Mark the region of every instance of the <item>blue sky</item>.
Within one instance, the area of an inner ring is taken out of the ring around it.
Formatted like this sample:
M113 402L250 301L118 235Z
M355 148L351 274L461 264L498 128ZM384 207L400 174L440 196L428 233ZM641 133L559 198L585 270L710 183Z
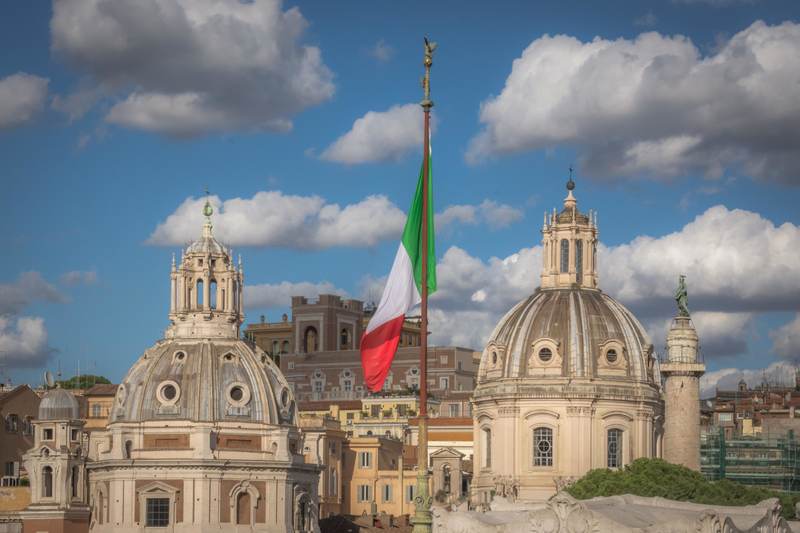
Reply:
M66 375L97 360L97 372L117 382L168 325L170 261L185 241L201 235L204 188L212 193L214 232L243 256L247 322L279 319L292 294L336 293L378 300L393 259L421 163L423 34L437 43L432 76L439 294L431 299L433 342L480 348L501 316L539 284L542 212L561 207L570 163L574 167L579 210L597 210L601 243L599 286L634 311L660 349L674 308L672 297L679 273L687 274L691 307L710 366L704 390L761 377L763 368L784 381L800 346L800 194L800 7L795 1L505 2L488 9L485 3L235 2L57 0L53 3L3 2L0 12L0 158L2 165L4 262L0 263L0 344L14 382L40 383L42 372L64 366Z

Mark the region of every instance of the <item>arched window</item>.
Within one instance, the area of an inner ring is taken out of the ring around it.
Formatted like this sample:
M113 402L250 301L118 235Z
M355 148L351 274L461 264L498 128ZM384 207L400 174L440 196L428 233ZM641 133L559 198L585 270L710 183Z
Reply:
M210 309L216 309L217 305L217 284L215 279L212 279L210 283Z
M132 441L128 440L125 445L125 458L127 459L131 459Z
M609 429L607 435L607 468L618 468L622 466L623 454L623 431L620 429Z
M561 258L560 273L569 273L569 241L566 239L562 239L561 244Z
M237 498L236 521L237 524L250 524L251 505L250 500L250 494L246 491L241 492Z
M446 494L451 494L451 468L448 464L443 467L443 489Z
M206 302L203 302L204 295L203 288L203 280L198 278L196 285L196 298L197 302L196 309L203 309L203 304Z
M553 466L553 431L549 428L536 428L534 431L534 466Z
M52 498L53 477L52 468L49 466L45 466L42 471L42 497L47 498Z
M483 430L483 440L482 444L483 452L483 467L490 468L491 466L491 444L492 437L491 432L491 428L487 428Z
M290 351L290 345L289 341L285 341L283 342L282 353L288 354Z
M317 350L317 331L313 326L309 326L306 330L305 335L305 349L306 353L315 353Z
M349 343L349 333L346 329L342 329L341 334L341 347L346 349Z
M277 354L280 352L279 343L278 341L274 341L273 344L273 355Z
M582 284L582 278L583 256L583 241L577 239L576 244L576 262L577 282Z

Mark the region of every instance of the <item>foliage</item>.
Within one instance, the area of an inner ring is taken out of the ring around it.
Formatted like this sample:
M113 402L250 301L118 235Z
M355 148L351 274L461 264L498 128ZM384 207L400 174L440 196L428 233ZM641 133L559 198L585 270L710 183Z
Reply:
M90 388L95 385L102 384L110 384L111 382L106 378L102 376L88 375L80 375L80 382L76 376L67 380L60 380L56 381L63 389ZM44 389L47 389L46 384ZM80 387L77 386L79 382Z
M19 481L19 486L22 486L26 487L30 486L30 482L29 478L20 478Z
M436 493L434 498L437 503L441 504L445 503L445 502L447 498L447 493L443 490L445 489L439 489Z
M680 465L675 465L658 458L641 458L619 470L603 469L593 469L565 491L577 499L583 500L599 496L609 496L631 494L646 497L661 497L671 500L713 505L736 506L754 505L769 498L779 498L783 509L782 516L788 520L794 520L795 504L800 501L800 494L787 494L741 485L724 479L714 483L710 482L699 473Z
M417 415L417 413L415 409L409 409L411 408L407 409L406 410L406 415L409 417L416 417Z
M390 409L386 409L388 410L383 410L382 413L384 417L391 417L392 415L392 410Z

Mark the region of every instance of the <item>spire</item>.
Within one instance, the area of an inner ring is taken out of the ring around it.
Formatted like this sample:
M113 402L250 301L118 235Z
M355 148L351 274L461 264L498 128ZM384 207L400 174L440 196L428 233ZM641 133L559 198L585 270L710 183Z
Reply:
M202 237L213 238L211 231L212 227L210 217L213 213L213 209L210 204L209 197L209 190L207 186L207 201L203 209L203 213L205 217L204 229Z
M570 208L575 209L577 202L572 193L575 187L575 184L572 179L572 166L570 163L569 170L569 180L566 186L569 192L567 197L564 201L565 208Z
M174 252L172 255L172 270L170 271L174 272L176 271L175 254Z

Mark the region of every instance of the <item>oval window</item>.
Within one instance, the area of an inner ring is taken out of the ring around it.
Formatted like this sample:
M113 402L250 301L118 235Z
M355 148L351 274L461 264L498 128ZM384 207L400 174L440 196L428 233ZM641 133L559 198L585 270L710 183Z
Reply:
M543 362L547 363L548 362L552 359L552 351L548 348L542 348L539 352L539 359Z
M281 403L284 407L288 407L290 395L288 389L284 389L281 395Z
M606 353L606 358L609 363L613 363L617 361L618 357L616 350L612 349L609 349Z
M497 361L498 357L496 352L493 352L492 355L492 364L495 365L497 364Z

